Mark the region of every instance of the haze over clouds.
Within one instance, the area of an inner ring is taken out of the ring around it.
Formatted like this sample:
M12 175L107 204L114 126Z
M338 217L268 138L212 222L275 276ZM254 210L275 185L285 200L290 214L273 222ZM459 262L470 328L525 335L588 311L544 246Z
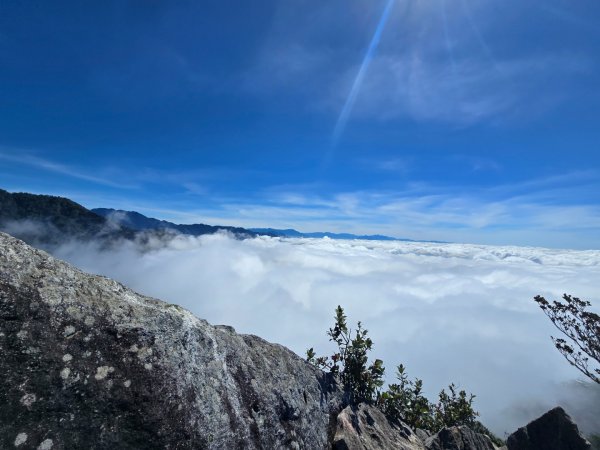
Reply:
M565 385L579 376L554 348L548 336L556 331L531 298L538 293L554 299L565 292L589 299L597 308L600 283L600 251L553 250L537 248L371 241L337 241L325 239L278 239L264 237L240 241L225 235L209 235L196 238L178 236L167 242L157 242L144 254L132 243L126 243L118 250L102 251L92 244L72 244L63 246L54 253L88 271L113 277L142 293L184 306L211 323L232 325L240 332L254 334L289 347L301 356L310 345L320 354L330 354L333 348L327 340L326 331L331 325L334 308L339 304L344 307L352 325L361 319L375 342L373 356L383 359L386 365L388 381L392 381L396 365L404 362L410 376L422 378L428 395L432 398L452 381L477 395L476 404L483 421L502 436L560 401L568 401L582 427L599 427L597 412L591 411L590 396Z

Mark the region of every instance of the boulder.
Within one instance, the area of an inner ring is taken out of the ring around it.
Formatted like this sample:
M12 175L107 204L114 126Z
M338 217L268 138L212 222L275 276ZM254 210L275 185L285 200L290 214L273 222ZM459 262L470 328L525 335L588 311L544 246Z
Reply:
M424 442L427 438L429 438L432 434L430 431L419 428L418 427L415 431L416 436Z
M442 429L434 435L426 439L425 446L427 450L495 450L496 448L488 436L477 433L466 426L456 426Z
M237 334L231 327L213 326L180 307L140 295L111 279L87 274L5 234L0 233L0 391L0 448L87 449L187 449L330 448L342 397L332 379L283 346L269 343L256 336Z
M519 429L508 437L507 442L507 446L508 450L590 450L592 445L581 435L576 424L572 421L571 417L560 407L556 407L530 423L526 426Z
M337 417L337 425L333 443L333 449L338 450L424 450L423 443L408 426L402 423L388 420L380 410L370 405L362 404L354 407L348 405Z

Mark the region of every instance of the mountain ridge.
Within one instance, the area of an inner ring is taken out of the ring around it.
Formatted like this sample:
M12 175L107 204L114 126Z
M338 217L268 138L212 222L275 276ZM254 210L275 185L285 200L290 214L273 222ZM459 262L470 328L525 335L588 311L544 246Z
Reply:
M303 232L293 229L259 228L248 228L224 225L192 224L179 224L146 216L136 211L130 211L111 208L98 208L88 209L68 198L43 194L13 193L0 189L0 229L36 245L55 245L70 239L79 239L86 240L94 238L109 241L121 238L133 239L141 232L161 233L171 231L187 235L198 236L225 231L240 239L264 236L290 238L323 238L349 240L368 240L442 243L444 241L406 239L377 234L371 235L360 235L349 233L319 232Z
M109 223L102 217L70 199L63 197L39 194L21 193L13 193L0 189L0 229L20 238L29 243L35 243L42 246L55 245L71 239L89 240L99 238L106 241L119 238L134 239L134 231L124 227L117 227Z
M302 232L295 229L258 228L250 228L250 230L258 233L276 237L297 238L326 238L344 240L373 240L388 241L411 242L447 243L446 241L432 240L420 240L404 238L399 238L380 234L368 235L360 235L349 233L319 232Z
M131 219L123 221L110 220L117 216L111 213L119 211L110 209L91 210L65 197L17 192L13 193L0 189L0 230L8 233L40 248L48 249L72 240L97 240L103 245L110 245L120 239L145 241L152 235L161 236L166 232L175 232L197 236L215 233L224 230L241 239L258 236L255 232L240 227L218 226L201 224L189 225L179 225L146 217L136 212L126 212Z
M206 234L212 234L221 231L228 231L239 237L256 237L258 234L249 229L238 227L217 225L197 224L177 224L164 220L152 218L135 211L118 210L111 208L95 208L90 210L100 216L112 222L138 231L149 230L173 230L188 235L198 236Z

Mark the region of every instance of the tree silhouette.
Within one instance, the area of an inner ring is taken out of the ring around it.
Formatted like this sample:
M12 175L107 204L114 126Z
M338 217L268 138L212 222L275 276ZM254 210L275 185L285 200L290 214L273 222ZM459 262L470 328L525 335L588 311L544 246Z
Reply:
M564 302L558 301L549 302L543 297L539 295L533 298L552 322L571 342L561 338L551 337L556 347L569 363L575 367L593 381L600 384L600 316L595 313L585 310L592 305L589 301L583 300L564 293L563 298Z

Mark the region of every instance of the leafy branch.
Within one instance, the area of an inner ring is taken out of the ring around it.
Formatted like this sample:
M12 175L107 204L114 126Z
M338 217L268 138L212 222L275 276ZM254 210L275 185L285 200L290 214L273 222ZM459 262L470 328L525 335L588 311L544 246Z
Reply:
M549 302L544 297L537 295L534 300L554 325L570 342L562 338L551 337L555 346L568 362L593 381L600 384L600 315L587 310L591 306L590 302L564 293L563 298L564 302L558 301ZM592 367L597 364L599 367Z

